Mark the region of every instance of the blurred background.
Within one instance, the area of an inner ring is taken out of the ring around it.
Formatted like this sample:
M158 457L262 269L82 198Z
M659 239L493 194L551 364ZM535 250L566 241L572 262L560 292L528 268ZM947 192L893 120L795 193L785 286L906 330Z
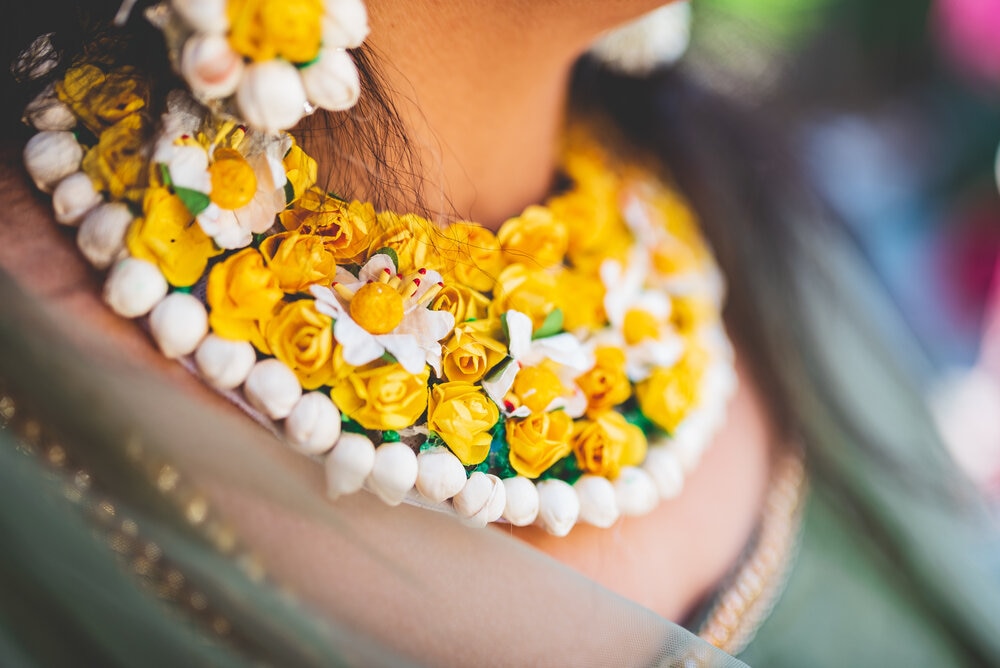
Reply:
M1000 0L693 0L693 42L682 66L733 101L774 114L826 199L841 216L918 339L929 365L920 379L947 441L961 464L994 498L1000 500L1000 194L998 188L1000 129Z

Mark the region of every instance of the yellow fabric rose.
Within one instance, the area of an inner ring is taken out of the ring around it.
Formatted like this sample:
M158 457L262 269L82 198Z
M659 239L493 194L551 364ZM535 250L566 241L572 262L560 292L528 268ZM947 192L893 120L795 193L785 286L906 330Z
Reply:
M668 432L672 432L698 401L699 386L707 363L707 353L696 344L689 341L687 353L671 368L657 368L649 378L636 385L635 390L641 412L655 424Z
M451 337L443 344L442 370L446 378L451 381L477 382L507 356L507 347L497 339L499 323L495 321L481 320L460 324L456 326Z
M376 216L371 204L356 202L348 203L328 195L318 188L309 188L291 207L279 213L279 219L286 230L318 235L338 263L352 263L361 261L368 248L370 231L374 229Z
M511 391L511 403L516 407L525 406L534 413L546 411L553 400L565 394L566 389L555 372L544 365L524 367L520 370L515 378Z
M222 338L251 341L261 352L270 352L261 334L284 295L274 274L265 264L263 258L256 249L248 248L229 257L212 268L208 278L206 294L210 309L209 320L212 330Z
M282 290L287 293L306 292L311 285L317 284L327 285L332 281L336 270L336 262L322 238L317 235L294 232L285 232L266 237L260 246L260 251L268 265L274 273Z
M458 381L442 383L431 388L428 403L428 429L438 434L465 466L476 465L484 461L489 453L492 437L490 431L499 419L499 411L495 403L481 391L477 385L469 382Z
M617 477L622 466L638 465L644 460L647 448L647 440L641 429L629 423L620 413L613 411L605 411L592 418L578 421L575 425L572 442L578 465L583 470L589 473L613 479Z
M149 168L147 153L146 134L148 127L144 117L139 114L134 114L124 118L116 124L101 132L97 144L89 149L83 159L82 168L101 189L108 192L113 200L128 199L134 202L141 201L143 188L148 184Z
M528 206L521 215L507 220L500 228L497 234L497 238L502 248L505 261L511 264L525 264L533 267L546 268L561 264L565 257L569 241L568 227L564 221L553 216L552 211L546 207Z
M169 283L180 288L190 286L198 281L204 272L210 258L218 255L222 252L194 221L193 217L183 202L165 187L147 189L143 204L144 217L136 220L130 227L126 237L126 244L132 256L149 261L157 265Z
M453 242L442 234L435 224L419 216L412 214L401 215L391 212L378 213L376 228L377 232L368 244L368 253L372 254L384 247L392 248L398 257L397 271L406 274L423 268L447 274L453 263L452 253L448 249L453 246Z
M398 430L414 425L427 406L428 396L427 385L430 370L426 367L420 374L412 375L397 363L387 364L376 363L359 368L333 387L330 396L341 411L367 429L384 430Z
M573 332L580 330L594 331L604 326L608 322L604 306L606 291L604 284L597 276L585 274L575 271L568 270L560 273L557 279L557 298L564 317L563 327L566 331Z
M588 412L596 413L605 411L626 401L631 396L631 385L625 371L626 358L624 353L620 348L609 346L600 346L595 351L595 366L577 378L576 383L588 400Z
M493 287L500 272L505 264L499 242L493 232L475 223L467 222L460 222L451 224L444 232L444 236L453 241L454 261L450 273L445 275L446 283L449 279L480 292L489 292Z
M226 4L230 23L229 42L235 51L255 61L262 61L280 57L294 63L304 63L313 60L318 54L322 37L323 0L231 0Z
M525 314L532 320L534 330L539 329L553 310L557 307L558 287L558 277L546 271L530 268L520 264L507 266L501 273L494 290L494 298L490 305L489 316L498 318L509 310L516 310Z
M506 424L506 437L510 451L509 457L511 466L518 474L532 479L536 478L558 461L572 452L571 438L573 430L573 420L563 410L547 413L537 413L522 419L507 419Z
M94 65L84 64L69 69L61 81L56 82L55 89L60 100L67 104L83 125L95 135L147 106L149 95L149 81L125 68L106 73Z
M431 301L430 308L437 310L450 312L455 318L455 323L461 323L471 319L478 320L486 317L490 301L486 296L461 284L445 283L442 289Z
M283 160L283 164L288 182L292 188L294 201L303 195L306 191L314 186L317 180L318 170L317 162L300 148L297 144L293 144Z
M294 371L304 389L311 390L330 383L335 373L333 362L334 344L331 318L318 312L312 300L300 300L284 304L266 326L265 337L272 354Z

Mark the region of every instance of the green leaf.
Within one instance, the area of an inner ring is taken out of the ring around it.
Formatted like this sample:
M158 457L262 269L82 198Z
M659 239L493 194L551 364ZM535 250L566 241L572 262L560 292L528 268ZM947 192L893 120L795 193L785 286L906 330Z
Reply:
M532 334L532 339L537 339L552 336L559 333L563 330L564 316L561 309L556 308L547 315L547 316L541 327Z
M540 475L540 479L558 479L572 485L583 475L583 471L579 467L575 455L571 454L557 462Z
M390 247L384 247L377 250L373 255L382 254L389 256L398 272L399 266L399 261L398 256L394 249Z
M382 432L382 438L384 443L395 443L400 441L400 436L398 432L393 430L386 430Z
M205 210L210 205L210 199L208 195L202 192L196 190L180 187L175 187L174 192L179 198L192 215L196 216Z
M161 179L166 187L171 188L173 185L168 166L166 164L160 163L159 166Z
M342 415L342 431L350 433L366 435L366 430L361 424L345 415Z
M295 198L295 192L294 187L291 181L286 181L284 188L284 192L286 203L286 205L291 203Z

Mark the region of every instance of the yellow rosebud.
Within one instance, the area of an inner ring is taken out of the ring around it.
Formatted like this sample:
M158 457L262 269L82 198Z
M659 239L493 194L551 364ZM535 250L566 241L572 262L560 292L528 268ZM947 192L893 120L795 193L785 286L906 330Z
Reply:
M260 351L268 352L268 347L261 334L283 297L283 293L274 274L266 265L263 258L256 249L248 248L233 255L213 267L208 278L206 294L210 309L209 322L214 332L222 338L251 341Z
M63 79L55 84L55 90L60 100L67 104L83 125L97 136L102 130L118 123L125 118L136 113L147 106L149 95L149 85L148 80L125 68L106 73L90 63L68 69Z
M116 124L101 132L96 145L89 149L82 162L82 169L103 190L108 192L113 200L129 199L136 202L141 200L142 190L148 182L149 166L147 158L146 133L149 127L142 115L134 114L124 118Z
M604 326L607 321L604 305L606 289L599 277L574 271L564 271L558 277L558 300L564 316L563 326L566 331L573 332L580 330L594 331Z
M336 261L321 237L313 234L301 234L297 232L285 232L266 237L260 246L260 251L268 265L274 273L282 290L287 293L306 292L311 285L318 284L328 285L333 278L336 270Z
M528 206L521 215L507 220L500 228L497 234L497 238L503 250L504 259L511 264L519 263L541 268L547 268L561 264L565 257L569 241L569 232L565 222L554 217L550 209L538 206Z
M423 268L447 274L453 263L452 252L448 251L454 244L432 222L413 214L398 215L392 212L378 213L377 222L377 232L368 245L369 255L385 247L392 248L398 257L397 272L407 274ZM441 252L441 246L445 246L445 252Z
M331 397L341 411L367 429L384 430L398 430L414 425L427 406L428 396L427 385L430 370L426 367L419 375L410 374L398 363L386 365L375 363L357 369L332 388Z
M506 437L510 452L510 464L517 473L528 478L536 478L558 461L572 452L571 438L573 430L573 420L563 411L555 411L549 413L541 412L522 419L507 419L506 424Z
M450 312L455 318L455 323L461 323L471 319L479 320L486 317L490 302L483 294L459 284L451 283L446 283L430 303L431 309Z
M671 368L657 368L649 378L636 385L635 390L641 412L655 424L668 432L672 432L697 402L700 382L707 362L707 355L703 349L693 343L689 343L687 353Z
M300 300L284 304L278 312L268 323L265 330L265 337L272 354L292 370L305 390L312 390L329 383L334 376L333 356L334 346L331 318L318 312L312 300Z
M482 379L487 373L507 356L507 347L497 339L496 334L500 324L495 321L480 320L473 322L461 323L455 327L452 335L443 346L442 370L448 380L455 381L476 382Z
M300 148L298 144L294 144L282 160L288 181L291 185L294 194L293 201L301 196L316 183L318 171L317 162Z
M609 346L600 346L595 351L595 364L593 368L576 378L576 384L588 399L588 412L603 412L626 401L631 394L631 385L625 371L626 358L624 353L620 348Z
M578 465L583 470L589 473L613 479L617 477L622 466L638 465L644 460L647 447L647 440L641 429L629 423L620 413L613 411L605 411L590 419L581 420L575 424L572 442Z
M516 406L525 406L534 413L545 411L554 399L563 395L566 389L556 374L544 365L521 368L516 377L511 390L514 396Z
M208 169L211 180L211 201L221 208L228 210L234 210L242 208L251 202L257 190L257 179L253 169L244 157L237 150L230 148L219 148L214 151L212 164Z
M169 283L181 287L190 286L197 282L204 272L210 258L218 255L222 252L194 221L193 217L182 201L166 188L157 187L147 189L143 204L144 216L133 223L126 236L126 243L131 256L149 261L157 265Z
M312 61L318 53L322 37L323 0L229 0L227 9L230 25L229 41L233 49L254 61L262 61L280 57L294 63L302 63Z
M286 230L312 234L319 236L337 262L346 263L359 262L368 248L369 235L375 224L375 212L370 204L355 202L348 203L330 196L316 188L309 188L291 207L279 213L279 219Z
M479 292L489 292L493 287L500 272L505 264L499 242L493 232L476 223L468 222L460 222L449 225L442 234L453 243L447 246L454 257L451 270L445 277Z
M476 385L470 382L457 381L438 384L430 391L428 403L428 429L438 434L465 466L475 465L484 461L489 453L492 437L490 431L499 419L499 410L494 402Z
M546 271L529 268L521 264L507 266L501 273L494 290L494 298L490 305L489 316L498 318L509 310L516 310L528 316L532 321L534 330L539 329L544 323L549 314L556 308L558 293L558 277Z

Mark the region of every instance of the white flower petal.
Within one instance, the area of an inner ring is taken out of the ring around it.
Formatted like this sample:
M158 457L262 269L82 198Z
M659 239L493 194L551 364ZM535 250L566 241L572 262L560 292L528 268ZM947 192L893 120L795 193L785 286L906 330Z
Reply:
M489 397L502 409L504 408L504 398L512 386L520 367L516 360L509 358L506 361L502 362L486 377L480 382Z
M568 333L563 333L554 336L532 341L527 354L517 358L527 365L534 366L545 360L549 360L581 372L589 370L594 364L594 357L582 343L574 336Z
M375 337L358 325L346 314L341 314L334 323L334 335L337 341L342 345L344 361L354 366L361 366L377 359L387 350Z
M531 346L532 324L531 318L522 313L515 310L508 310L505 315L506 324L509 341L508 349L512 357L519 360L528 355Z
M388 334L375 337L383 348L393 355L403 368L412 374L417 374L423 371L426 358L426 354L413 336Z
M370 281L378 281L387 268L393 277L397 272L396 267L390 256L384 253L377 253L370 258L361 269L357 280L364 284Z

